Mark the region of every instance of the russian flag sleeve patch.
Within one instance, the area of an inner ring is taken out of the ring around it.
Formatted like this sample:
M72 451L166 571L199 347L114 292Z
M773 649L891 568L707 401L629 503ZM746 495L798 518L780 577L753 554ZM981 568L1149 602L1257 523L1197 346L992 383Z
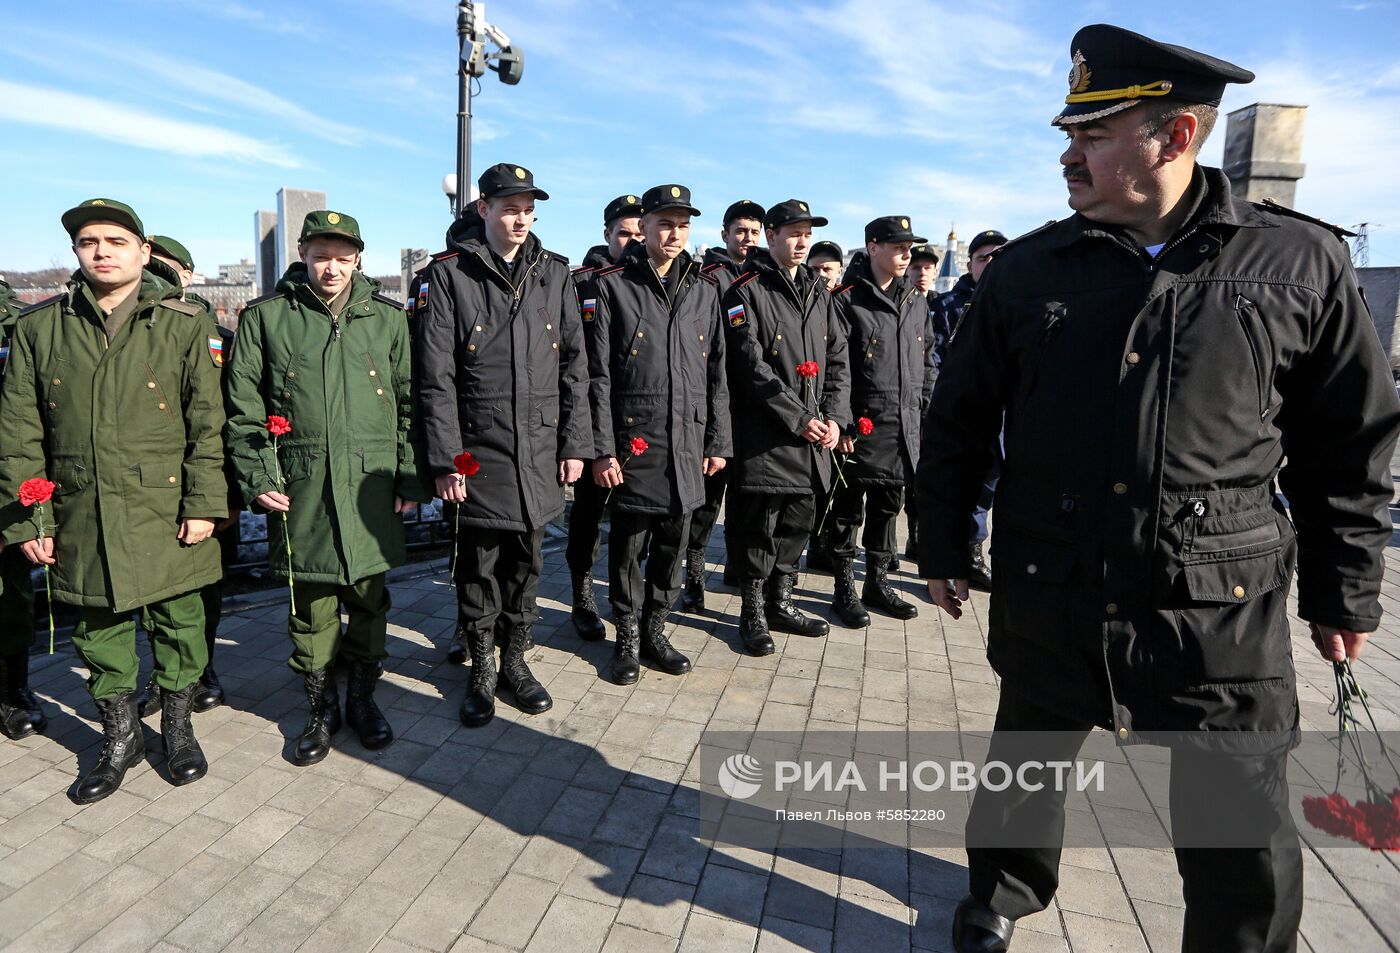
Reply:
M735 328L743 326L746 322L746 315L744 307L741 303L728 309L727 314L728 322L730 326Z

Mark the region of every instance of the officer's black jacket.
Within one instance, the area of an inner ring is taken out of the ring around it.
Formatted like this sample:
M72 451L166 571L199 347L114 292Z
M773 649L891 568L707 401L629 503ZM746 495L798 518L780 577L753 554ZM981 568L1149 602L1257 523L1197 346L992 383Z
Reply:
M534 234L528 237L509 276L503 272L487 244L483 227L477 225L427 268L428 309L415 315L414 374L429 469L434 476L454 472L453 456L467 449L482 464L479 474L469 478L468 499L460 508L459 524L518 531L542 526L563 511L564 499L557 472L560 459L593 457L587 366L577 300L566 259L544 249Z
M989 659L1006 682L1044 706L1114 728L1125 741L1139 731L1210 729L1290 733L1299 717L1285 597L1297 562L1300 616L1315 623L1371 632L1381 619L1382 552L1390 538L1391 458L1400 421L1395 389L1342 240L1310 219L1233 199L1223 173L1205 168L1196 172L1197 210L1154 261L1123 232L1074 215L1005 246L985 271L964 326L953 338L928 412L918 476L922 576L964 579L968 573L967 525L1005 408L1006 456L996 494L992 549L996 581L989 620Z
M808 442L801 434L813 417L834 421L843 429L851 423L847 341L836 324L833 299L818 276L805 264L798 266L796 283L777 265L766 248L751 248L742 273L722 296L727 338L730 398L734 408L735 471L730 483L742 491L763 494L804 494L830 489L830 452ZM796 366L809 360L818 363L819 375L814 379L800 378Z
M884 293L877 286L867 257L863 254L856 257L833 293L841 332L848 341L851 385L850 403L852 419L868 418L875 428L869 436L860 436L854 421L845 432L856 437L856 449L843 473L848 483L904 485L918 460L921 418L934 385L935 373L931 352L925 345L928 312L927 299L896 278Z
M696 508L704 501L703 458L732 456L729 398L724 371L724 350L717 287L687 252L672 262L673 279L665 289L648 258L643 242L630 244L620 265L597 272L583 306L585 335L588 347L594 448L598 457L617 456L624 465L624 483L613 491L612 504L621 510L676 515ZM635 458L627 450L632 437L642 437L650 447Z

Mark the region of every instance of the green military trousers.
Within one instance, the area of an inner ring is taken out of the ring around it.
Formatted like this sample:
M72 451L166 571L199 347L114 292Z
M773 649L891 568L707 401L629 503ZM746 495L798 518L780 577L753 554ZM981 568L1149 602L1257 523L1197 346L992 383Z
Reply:
M196 590L144 606L140 613L151 630L155 680L162 690L178 693L199 678L209 661L204 627L204 606L200 591ZM136 688L139 671L134 613L118 613L106 608L81 607L72 642L90 671L89 690L95 700L133 692Z
M0 555L0 657L27 654L35 641L34 594L31 575L34 566L23 553L19 545L10 545Z
M349 661L378 662L386 657L387 617L392 604L383 573L377 573L348 586L326 583L296 581L294 589L294 605L289 621L289 633L294 647L288 663L293 670L304 675L328 668L342 650ZM342 635L339 611L342 602L347 610L348 622Z

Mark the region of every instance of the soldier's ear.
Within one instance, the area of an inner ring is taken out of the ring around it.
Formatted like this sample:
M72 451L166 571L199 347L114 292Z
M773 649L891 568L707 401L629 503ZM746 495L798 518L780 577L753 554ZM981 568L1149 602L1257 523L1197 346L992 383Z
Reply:
M151 246L149 242L143 242L141 247L142 249L142 255L143 265L150 263L152 251Z

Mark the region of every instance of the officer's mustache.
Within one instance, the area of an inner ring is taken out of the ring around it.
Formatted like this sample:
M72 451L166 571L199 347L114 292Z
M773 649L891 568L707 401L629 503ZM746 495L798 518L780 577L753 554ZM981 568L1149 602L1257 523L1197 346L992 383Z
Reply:
M1071 165L1063 168L1062 173L1064 177L1067 181L1080 181L1091 185L1092 178L1085 165Z

